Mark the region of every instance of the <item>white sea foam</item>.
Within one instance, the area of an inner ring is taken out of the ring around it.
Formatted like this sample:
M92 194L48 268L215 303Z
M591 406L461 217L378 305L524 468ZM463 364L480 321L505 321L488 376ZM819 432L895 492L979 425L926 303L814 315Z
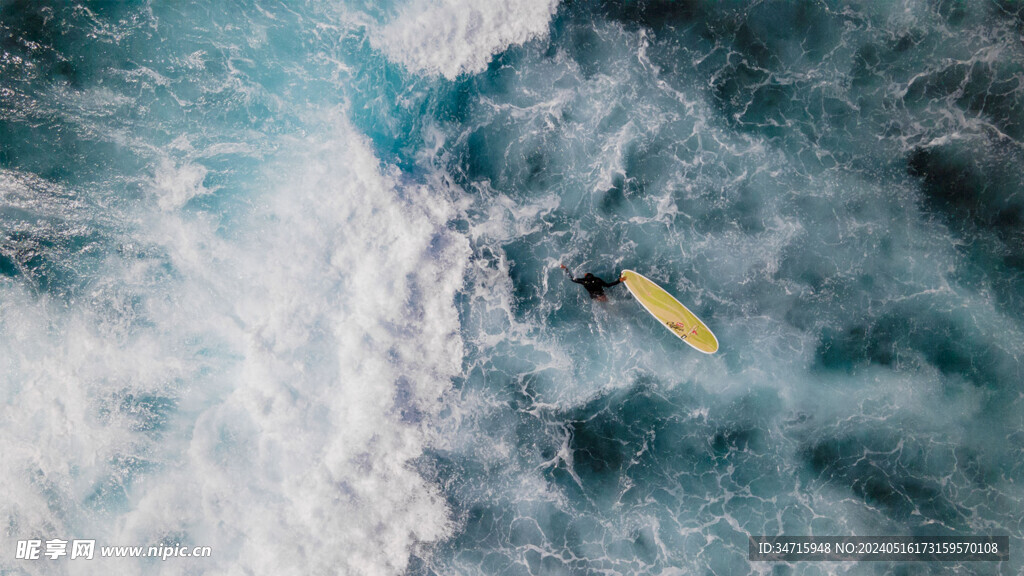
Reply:
M547 35L549 22L557 6L555 0L509 0L505 2L490 2L486 0L433 0L422 3L409 3L400 9L397 16L371 34L372 43L392 60L417 73L443 76L452 79L463 73L478 73L485 69L493 56L510 46L520 44Z
M2 541L5 550L15 550L8 538L97 538L97 544L143 545L169 541L213 546L213 558L169 560L159 565L162 573L289 574L396 574L405 571L411 551L450 533L449 511L434 487L410 466L424 449L423 430L441 407L440 398L461 368L462 348L453 296L460 286L469 251L464 239L446 230L454 205L428 186L401 182L396 169L382 168L366 142L344 119L332 114L324 134L288 144L293 153L276 161L267 192L239 230L227 238L215 223L166 208L161 195L121 260L110 262L109 277L92 287L91 302L65 310L4 284L0 308L0 330L7 345L0 353L0 369L12 378L4 387L0 513L12 527ZM72 565L82 573L141 573L148 568L129 560L96 560ZM46 573L49 565L42 561L18 565L32 573ZM167 188L158 176L153 189Z
M210 193L203 184L207 173L207 169L197 164L189 163L176 167L171 160L164 160L157 169L154 176L155 187L158 198L158 204L162 210L171 210L180 208L193 198Z

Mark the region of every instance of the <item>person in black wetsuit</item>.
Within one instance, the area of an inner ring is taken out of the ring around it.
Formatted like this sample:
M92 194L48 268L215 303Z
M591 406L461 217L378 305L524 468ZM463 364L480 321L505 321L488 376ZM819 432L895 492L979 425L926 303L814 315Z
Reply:
M566 271L572 281L582 285L588 292L591 298L600 301L606 301L607 297L604 292L603 288L611 287L617 285L625 279L621 276L614 283L607 283L602 279L593 275L592 273L587 273L581 278L574 278L565 265L560 265L561 268Z

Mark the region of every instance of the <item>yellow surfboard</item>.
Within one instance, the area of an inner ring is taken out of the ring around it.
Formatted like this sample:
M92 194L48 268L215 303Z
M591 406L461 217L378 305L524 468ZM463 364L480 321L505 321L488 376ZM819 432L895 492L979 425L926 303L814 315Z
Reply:
M675 335L694 348L706 354L713 354L718 350L719 344L716 337L706 325L694 314L670 294L654 282L633 270L623 270L624 284L645 309Z

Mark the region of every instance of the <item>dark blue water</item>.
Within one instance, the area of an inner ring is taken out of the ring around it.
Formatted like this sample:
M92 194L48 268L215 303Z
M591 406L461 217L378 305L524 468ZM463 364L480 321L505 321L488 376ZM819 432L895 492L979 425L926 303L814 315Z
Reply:
M419 2L0 2L0 355L3 569L11 573L492 574L1014 574L1023 569L1024 463L1024 8L1012 1L786 2ZM746 556L749 535L1009 535L1012 559L1004 563L750 563ZM611 278L624 268L636 269L674 292L716 332L722 350L708 357L681 344L617 287L607 303L592 303L558 266ZM98 545L211 545L212 558L13 560L17 540L95 538Z

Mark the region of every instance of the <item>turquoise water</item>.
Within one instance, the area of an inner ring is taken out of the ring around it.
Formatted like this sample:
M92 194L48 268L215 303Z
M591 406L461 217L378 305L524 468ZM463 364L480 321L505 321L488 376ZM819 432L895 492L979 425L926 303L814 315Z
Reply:
M587 2L438 0L429 2L0 2L0 423L4 572L19 573L483 574L1018 573L1022 567L1024 227L1024 11L1017 2ZM762 535L1010 535L1011 560L1003 564L750 563L747 536ZM607 303L594 303L558 267L611 279L623 268L636 269L670 289L715 331L723 347L712 357L689 350L616 287ZM13 560L17 540L95 538L98 545L211 545L212 558Z

